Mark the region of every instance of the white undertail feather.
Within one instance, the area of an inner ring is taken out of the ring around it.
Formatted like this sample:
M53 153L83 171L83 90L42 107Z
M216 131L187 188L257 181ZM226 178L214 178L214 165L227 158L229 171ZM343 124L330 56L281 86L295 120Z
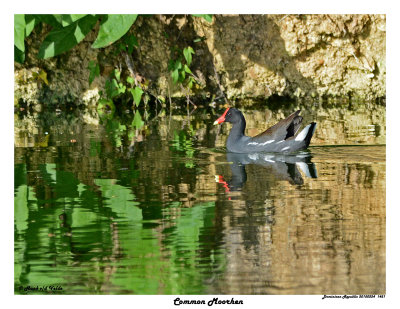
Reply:
M295 141L303 141L306 137L311 126L311 124L308 125L296 136ZM315 127L314 125L314 129L315 131Z

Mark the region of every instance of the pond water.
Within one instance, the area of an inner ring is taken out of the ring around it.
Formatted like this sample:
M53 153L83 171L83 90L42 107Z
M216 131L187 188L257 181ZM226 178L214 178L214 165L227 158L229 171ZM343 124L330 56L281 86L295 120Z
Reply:
M385 204L386 176L385 145L385 105L362 103L357 104L328 104L288 105L284 108L242 109L248 122L247 134L255 135L296 109L303 109L304 123L317 120L318 126L309 150L293 155L260 154L247 156L227 154L224 147L229 130L229 124L218 127L211 125L225 107L191 110L189 115L178 109L147 113L143 111L99 118L89 114L59 112L15 114L15 233L15 294L336 294L384 294L386 290ZM27 286L40 289L24 291Z

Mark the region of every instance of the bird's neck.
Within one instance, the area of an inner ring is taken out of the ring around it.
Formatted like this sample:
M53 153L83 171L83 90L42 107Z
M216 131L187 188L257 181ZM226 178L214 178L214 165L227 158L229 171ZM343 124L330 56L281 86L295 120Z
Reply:
M229 134L228 139L233 140L239 139L240 138L244 136L244 134L246 126L246 122L243 116L242 114L241 121L234 123Z

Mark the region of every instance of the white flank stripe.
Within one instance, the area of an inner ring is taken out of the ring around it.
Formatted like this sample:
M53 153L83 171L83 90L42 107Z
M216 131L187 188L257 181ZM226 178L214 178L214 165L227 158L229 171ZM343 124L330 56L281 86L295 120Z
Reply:
M251 142L246 145L254 145L261 146L271 143L272 143L276 140L270 140L268 141L267 141L263 143Z
M287 147L285 147L281 150L283 151L290 148L288 145Z
M265 145L271 143L272 143L276 140L271 140L267 141L259 145Z

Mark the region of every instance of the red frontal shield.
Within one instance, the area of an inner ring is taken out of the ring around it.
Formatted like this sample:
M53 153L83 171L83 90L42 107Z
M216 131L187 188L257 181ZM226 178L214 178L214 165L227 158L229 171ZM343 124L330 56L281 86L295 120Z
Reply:
M225 117L230 108L227 108L223 114L214 122L214 125L220 124L224 122L225 121Z

